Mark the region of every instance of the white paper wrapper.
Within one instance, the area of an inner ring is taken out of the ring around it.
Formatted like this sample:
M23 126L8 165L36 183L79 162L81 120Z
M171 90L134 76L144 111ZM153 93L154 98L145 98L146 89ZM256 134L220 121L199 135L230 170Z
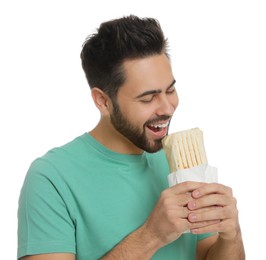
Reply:
M181 183L187 181L203 182L208 183L213 183L218 182L218 177L217 168L215 167L209 166L211 165L202 164L202 165L182 170L179 170L168 175L168 182L170 187L176 184Z
M206 164L202 164L202 165L182 170L179 170L168 175L168 179L169 187L173 186L173 185L187 181L191 181L209 183L213 183L218 182L218 177L217 168L215 167L210 166ZM188 230L183 233L190 233L190 230Z

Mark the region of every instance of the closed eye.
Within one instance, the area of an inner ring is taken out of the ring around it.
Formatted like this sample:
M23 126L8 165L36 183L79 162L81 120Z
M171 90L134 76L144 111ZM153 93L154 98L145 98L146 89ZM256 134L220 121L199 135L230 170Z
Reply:
M151 103L158 94L153 95L147 96L146 95L145 99L141 99L140 102L145 103ZM166 94L172 94L176 92L176 90L174 86L171 86L171 88L167 89Z
M149 90L140 94L141 95L136 96L135 99L139 99L139 102L143 103L145 103L143 104L152 102L155 97L159 94L162 93L162 90L158 89L159 90ZM173 81L168 87L165 92L166 94L170 94L175 93L176 90L174 85L176 81L174 79Z
M169 94L171 94L175 92L176 90L174 85L172 86L168 89L167 89L166 93Z
M141 99L140 102L143 103L149 103L153 101L154 97L154 95L153 95L149 97L144 98L146 99Z

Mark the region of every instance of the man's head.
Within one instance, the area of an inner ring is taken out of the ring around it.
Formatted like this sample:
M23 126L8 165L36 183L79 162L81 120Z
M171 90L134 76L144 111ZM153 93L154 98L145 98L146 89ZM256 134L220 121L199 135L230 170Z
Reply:
M156 152L162 148L161 140L167 133L171 117L175 110L178 104L178 98L174 86L175 80L172 71L167 50L167 43L159 24L155 19L147 18L143 19L133 16L110 21L102 24L97 33L88 38L84 45L81 53L82 65L86 75L89 84L92 90L92 96L95 103L101 113L101 122L96 129L98 129L101 136L102 143L114 151L125 153L140 153L144 150L150 152ZM118 148L118 144L122 146L122 149Z
M81 54L82 66L89 84L91 88L95 87L99 88L103 91L113 100L115 100L119 87L123 85L125 78L123 63L127 60L131 60L164 53L167 57L167 41L157 20L150 18L141 18L131 15L131 16L109 21L101 24L96 33L87 38L83 46Z

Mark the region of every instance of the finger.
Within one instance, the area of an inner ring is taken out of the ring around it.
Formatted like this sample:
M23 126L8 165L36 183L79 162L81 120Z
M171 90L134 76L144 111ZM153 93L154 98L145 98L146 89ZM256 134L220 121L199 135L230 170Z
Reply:
M236 233L237 229L238 229L237 224L237 223L231 220L223 220L212 224L199 227L196 227L196 225L190 229L192 234L199 234L217 232L222 233L226 234L226 233L230 234L232 233Z
M192 212L188 215L188 220L191 222L198 222L207 221L218 220L235 219L235 218L237 215L237 211L231 207L213 207L213 208L209 210Z
M212 223L214 224L207 225L200 227L191 228L190 231L193 234L199 234L210 233L219 232L220 228L221 222L216 222L218 223Z
M168 214L169 218L174 219L188 219L188 217L190 213L190 211L186 208L188 207L180 207L174 206L176 207L173 207L165 213Z
M196 182L187 181L175 185L170 188L174 194L180 194L189 192L193 192L194 190L198 190L201 186L206 185L206 183Z
M216 210L214 209L218 208L222 206L218 206L214 205L215 206L211 206L197 209L193 210L189 210L190 214L191 213L193 212L197 214L198 213L206 212L210 212L212 210Z
M187 206L188 204L189 203L194 199L192 198L190 193L187 193L179 195L174 198L172 198L176 200L172 202L175 203L177 205L181 207L184 207L185 210L186 208L188 213L189 210Z
M205 182L205 185L203 185L195 189L192 193L192 197L197 198L204 196L208 194L214 193L219 194L224 194L230 196L232 196L233 195L232 190L231 188L221 184L216 183L212 183L206 184Z
M191 223L186 219L180 219L178 224L177 222L176 224L176 228L177 232L182 233L193 228L193 224Z
M212 194L210 195L206 195L204 196L189 202L188 205L188 209L193 210L195 210L201 208L213 206L230 206L228 205L236 206L236 199L233 197L225 195L217 194Z
M210 226L214 226L212 225L217 224L221 222L220 220L213 220L209 221L206 221L191 223L190 230L196 229L200 229Z
M165 213L166 214L175 214L175 218L187 218L188 215L190 211L187 207L188 202L192 200L191 194L187 193L177 195L173 195L169 189L167 189L162 192L159 200L156 206L156 208L160 209L160 211Z
M186 207L190 201L194 200L193 199L191 196L191 193L188 193L176 194L170 189L172 188L164 190L161 194L160 201L165 209L179 207Z

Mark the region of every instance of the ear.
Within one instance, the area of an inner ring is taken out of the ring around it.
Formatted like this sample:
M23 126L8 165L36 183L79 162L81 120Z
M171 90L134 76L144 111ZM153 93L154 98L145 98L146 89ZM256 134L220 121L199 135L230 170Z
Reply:
M100 89L96 87L94 87L91 91L91 95L96 106L98 108L102 115L105 115L110 113L111 105L111 101L109 97Z

